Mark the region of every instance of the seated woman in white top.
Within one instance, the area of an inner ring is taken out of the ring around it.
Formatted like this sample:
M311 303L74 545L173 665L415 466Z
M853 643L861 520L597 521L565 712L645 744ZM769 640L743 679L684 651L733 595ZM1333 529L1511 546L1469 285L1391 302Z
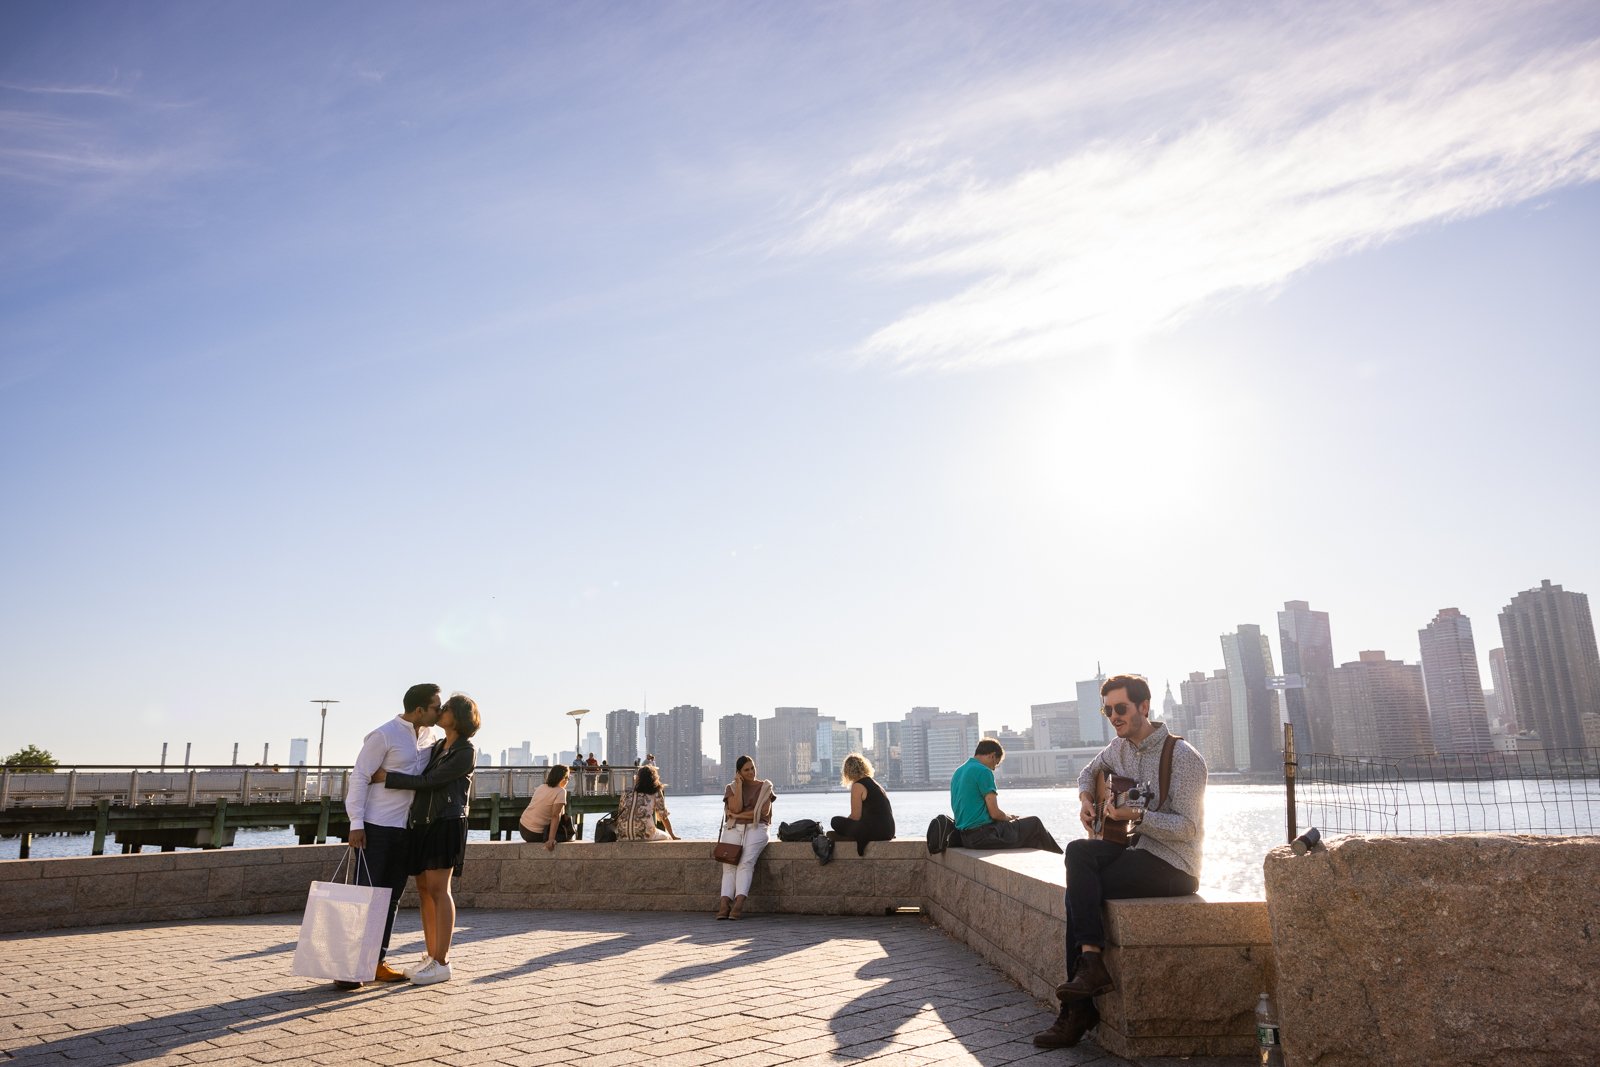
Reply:
M633 788L624 792L619 803L616 826L618 840L652 841L678 839L671 826L656 768L647 765L639 768ZM656 826L658 817L662 827Z
M544 842L547 851L553 851L557 842L571 840L573 835L563 827L568 799L566 786L570 776L570 768L560 765L550 767L544 784L536 789L519 821L522 837L527 843Z

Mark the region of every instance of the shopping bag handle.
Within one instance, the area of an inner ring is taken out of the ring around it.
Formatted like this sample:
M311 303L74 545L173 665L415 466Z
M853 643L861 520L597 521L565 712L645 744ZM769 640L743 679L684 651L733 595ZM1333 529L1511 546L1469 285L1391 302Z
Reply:
M339 882L346 863L353 852L357 856L356 862L350 865L350 869L346 874L344 880L347 884L359 881L360 874L365 874L367 880L366 884L372 884L370 869L365 858L365 849L348 848L342 849L343 853L330 879L331 882Z

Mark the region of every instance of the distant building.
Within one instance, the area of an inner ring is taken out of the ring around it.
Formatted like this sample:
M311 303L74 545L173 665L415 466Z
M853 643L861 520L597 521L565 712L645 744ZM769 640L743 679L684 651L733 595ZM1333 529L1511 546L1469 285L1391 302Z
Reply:
M812 771L818 781L833 781L839 777L844 759L853 749L851 743L851 732L845 723L833 717L819 715L817 721L814 765ZM859 740L859 731L855 731L855 737Z
M1078 716L1078 703L1075 699L1031 705L1032 743L1030 747L1040 750L1075 747L1081 743Z
M1587 594L1566 591L1546 578L1539 587L1516 594L1499 616L1510 679L1510 702L1515 708L1521 728L1536 732L1547 749L1583 746L1583 715L1600 712L1600 660Z
M1331 673L1331 688L1336 721L1335 752L1342 756L1395 758L1433 753L1433 744L1421 667L1387 659L1383 651L1361 651L1358 660L1342 664Z
M481 767L489 767L493 766L493 755L486 749L478 750L476 766Z
M1240 624L1236 632L1222 635L1221 642L1232 702L1232 764L1236 770L1261 772L1274 770L1281 766L1281 720L1276 695L1268 686L1268 679L1276 674L1268 640L1256 624Z
M606 714L606 760L614 766L631 766L642 757L638 748L640 717L638 712L628 709L616 709Z
M1005 758L996 772L997 782L1003 785L1010 783L1041 784L1075 787L1078 774L1102 748L1089 746L1070 747L1072 748L1006 750Z
M1186 680L1180 683L1182 702L1188 720L1186 738L1206 760L1209 769L1219 771L1234 770L1232 738L1232 698L1226 670L1216 670L1209 679L1202 671L1191 672Z
M1335 665L1328 612L1311 610L1307 601L1287 601L1277 617L1286 686L1284 700L1289 721L1294 726L1296 750L1302 752L1325 751L1333 739L1333 716L1329 677Z
M523 741L519 747L502 750L500 757L502 767L530 767L534 765L534 761L530 741Z
M1497 696L1499 707L1495 720L1514 733L1527 727L1522 725L1515 704L1510 682L1510 675L1506 660L1505 648L1501 647L1489 650L1489 659L1493 689Z
M872 723L873 741L870 756L875 766L877 780L887 785L898 785L901 780L901 750L903 723L893 721Z
M813 779L817 730L818 708L780 707L774 709L774 717L758 721L758 754L756 758L760 773L779 789L809 785Z
M982 735L977 715L942 711L937 707L914 707L902 720L901 765L902 783L908 785L940 784L948 782L955 770L970 757Z
M1429 624L1418 631L1425 688L1435 750L1442 754L1482 754L1492 751L1488 717L1470 620L1456 608L1443 608Z
M306 766L308 761L308 738L291 738L289 745L289 766Z
M594 754L598 759L607 759L606 752L601 733L596 731L590 731L584 735L584 755Z
M758 735L757 718L753 715L737 713L723 716L718 721L718 732L720 763L718 778L731 781L738 756L749 755L758 762L758 769L764 770L760 765L757 742Z
M1002 725L1000 729L989 734L1000 743L1009 757L1012 753L1033 748L1031 741L1031 728L1027 731L1019 732L1012 729L1007 725Z

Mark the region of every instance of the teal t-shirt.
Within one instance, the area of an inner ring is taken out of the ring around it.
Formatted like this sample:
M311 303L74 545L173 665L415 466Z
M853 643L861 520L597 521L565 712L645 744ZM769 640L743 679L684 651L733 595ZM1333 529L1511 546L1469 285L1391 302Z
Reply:
M959 829L966 829L987 824L992 821L985 798L987 794L997 792L994 773L988 766L973 757L955 771L951 781L951 798L954 820Z

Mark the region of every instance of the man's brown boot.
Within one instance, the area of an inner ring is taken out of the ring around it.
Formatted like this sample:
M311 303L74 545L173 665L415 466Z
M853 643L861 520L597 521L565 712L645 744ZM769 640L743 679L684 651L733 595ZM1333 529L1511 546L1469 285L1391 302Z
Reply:
M394 983L406 981L408 976L404 973L390 968L386 962L381 961L377 964L374 980L381 983Z
M1102 958L1103 953L1086 951L1080 957L1076 974L1071 980L1057 987L1057 995L1063 1001L1090 998L1108 993L1115 987Z
M1069 1000L1062 1008L1055 1022L1050 1028L1034 1035L1032 1039L1034 1045L1043 1048L1069 1048L1077 1045L1084 1035L1098 1022L1099 1017L1091 999Z

